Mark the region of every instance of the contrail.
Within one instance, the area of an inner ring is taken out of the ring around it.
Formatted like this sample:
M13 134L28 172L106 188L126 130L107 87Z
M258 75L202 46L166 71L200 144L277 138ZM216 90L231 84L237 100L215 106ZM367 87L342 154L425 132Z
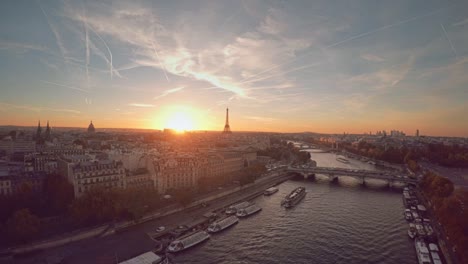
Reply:
M86 72L88 84L89 86L89 69L88 69L90 58L89 41L89 37L87 25L85 23L85 36L86 54Z
M367 36L383 30L387 29L408 23L425 17L433 15L440 12L453 6L454 5L446 7L440 8L430 12L417 16L401 21L388 25L380 27L370 31L353 36L338 42L333 43L323 48L325 50L329 48L335 47L347 42ZM309 56L313 53L309 52L300 57L296 57L289 60L285 62L269 68L244 80L245 81L257 76L271 71L282 66L289 64L297 60L297 59Z
M85 67L86 71L87 83L88 89L89 87L89 70L88 68L90 60L89 38L89 36L87 22L86 9L82 0L81 2L83 9L83 23L85 31Z
M43 8L39 0L38 0L38 4L44 15L49 26L55 37L57 46L58 46L62 56L67 65L69 62L66 56L67 52L67 51L64 46L60 35L58 31L55 27L51 22L49 17Z
M169 78L167 74L166 68L161 59L160 58L153 41L151 41L152 47L155 54L164 73L165 77L168 82L170 82Z
M362 37L370 35L380 31L384 30L397 26L411 22L425 17L433 15L439 12L448 8L449 7L444 7L424 14L422 15L417 16L401 21L388 25L380 27L376 29L363 33L357 35L329 45L324 48L329 48L334 47L353 40L358 39Z
M56 83L48 81L43 80L39 80L42 82L48 84L56 85L57 86L64 87L70 89L79 91L87 93L90 93L90 91L83 89L67 85L63 84Z
M449 38L444 26L442 25L444 24L440 24L445 36L449 43L454 54L457 59L458 59L458 56L456 51L450 39L451 38Z
M112 53L110 49L104 39L90 26L90 28L98 37L103 43L105 46L109 54L110 58L109 64L110 68L110 70L111 80L113 77L114 69L112 59ZM116 71L116 75L120 77L121 77L119 73L117 72Z
M261 81L275 77L280 75L297 71L321 65L323 63L321 62L317 62L319 63L315 63L298 67L282 72L281 72L277 74L266 76L251 80L243 81L236 84L243 84L248 83Z

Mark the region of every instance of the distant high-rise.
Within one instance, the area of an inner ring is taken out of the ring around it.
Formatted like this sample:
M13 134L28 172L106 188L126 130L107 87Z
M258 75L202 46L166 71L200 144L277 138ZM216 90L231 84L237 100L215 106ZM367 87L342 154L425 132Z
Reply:
M95 128L92 122L93 121L91 121L88 127L87 132L90 133L94 133L95 132Z
M416 137L419 137L419 129L417 129L416 132Z
M226 110L226 119L224 128L223 133L224 134L231 134L232 132L230 128L229 121L229 111L227 107Z

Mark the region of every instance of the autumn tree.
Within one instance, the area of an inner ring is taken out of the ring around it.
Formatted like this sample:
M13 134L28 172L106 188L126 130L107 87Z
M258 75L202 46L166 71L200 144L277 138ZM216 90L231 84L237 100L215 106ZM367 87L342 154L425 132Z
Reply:
M29 241L38 235L40 228L40 222L39 218L35 215L31 213L29 209L22 209L15 212L8 220L6 224L6 228L9 235L11 239L15 242L24 243Z

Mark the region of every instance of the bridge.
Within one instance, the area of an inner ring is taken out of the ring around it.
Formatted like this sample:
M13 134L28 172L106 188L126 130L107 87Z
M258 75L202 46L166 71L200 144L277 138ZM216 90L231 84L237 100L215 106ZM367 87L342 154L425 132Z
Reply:
M346 176L355 178L361 180L363 185L365 185L365 179L376 179L383 180L387 181L390 188L395 182L416 184L417 180L409 177L405 174L396 172L387 172L375 171L352 169L345 168L325 167L315 167L289 166L286 170L286 172L301 174L304 178L315 177L315 174L327 175L329 179L333 182L337 182L339 176Z

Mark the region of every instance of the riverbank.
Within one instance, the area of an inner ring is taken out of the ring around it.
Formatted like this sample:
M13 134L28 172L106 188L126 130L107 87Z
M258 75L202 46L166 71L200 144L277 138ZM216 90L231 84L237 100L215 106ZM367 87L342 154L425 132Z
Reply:
M10 250L2 255L16 255L16 256L28 254L56 247L64 246L71 243L91 238L99 238L108 236L129 230L145 223L157 220L180 213L185 213L187 214L194 213L202 209L203 211L212 210L212 206L205 208L201 208L201 203L211 203L215 205L214 201L225 202L236 201L236 198L241 199L246 199L249 195L253 195L257 192L262 192L268 186L287 180L289 176L276 172L258 179L256 182L243 186L239 186L225 190L217 191L193 202L185 207L180 206L169 208L165 208L143 217L138 222L132 221L128 221L105 225L89 230L84 231L65 237L43 241L10 249Z
M427 213L433 224L432 226L436 234L438 243L447 264L459 264L456 257L451 249L450 243L446 239L447 237L443 229L443 227L436 219L430 203L422 193L420 189L416 187L416 194L419 201L426 207Z

